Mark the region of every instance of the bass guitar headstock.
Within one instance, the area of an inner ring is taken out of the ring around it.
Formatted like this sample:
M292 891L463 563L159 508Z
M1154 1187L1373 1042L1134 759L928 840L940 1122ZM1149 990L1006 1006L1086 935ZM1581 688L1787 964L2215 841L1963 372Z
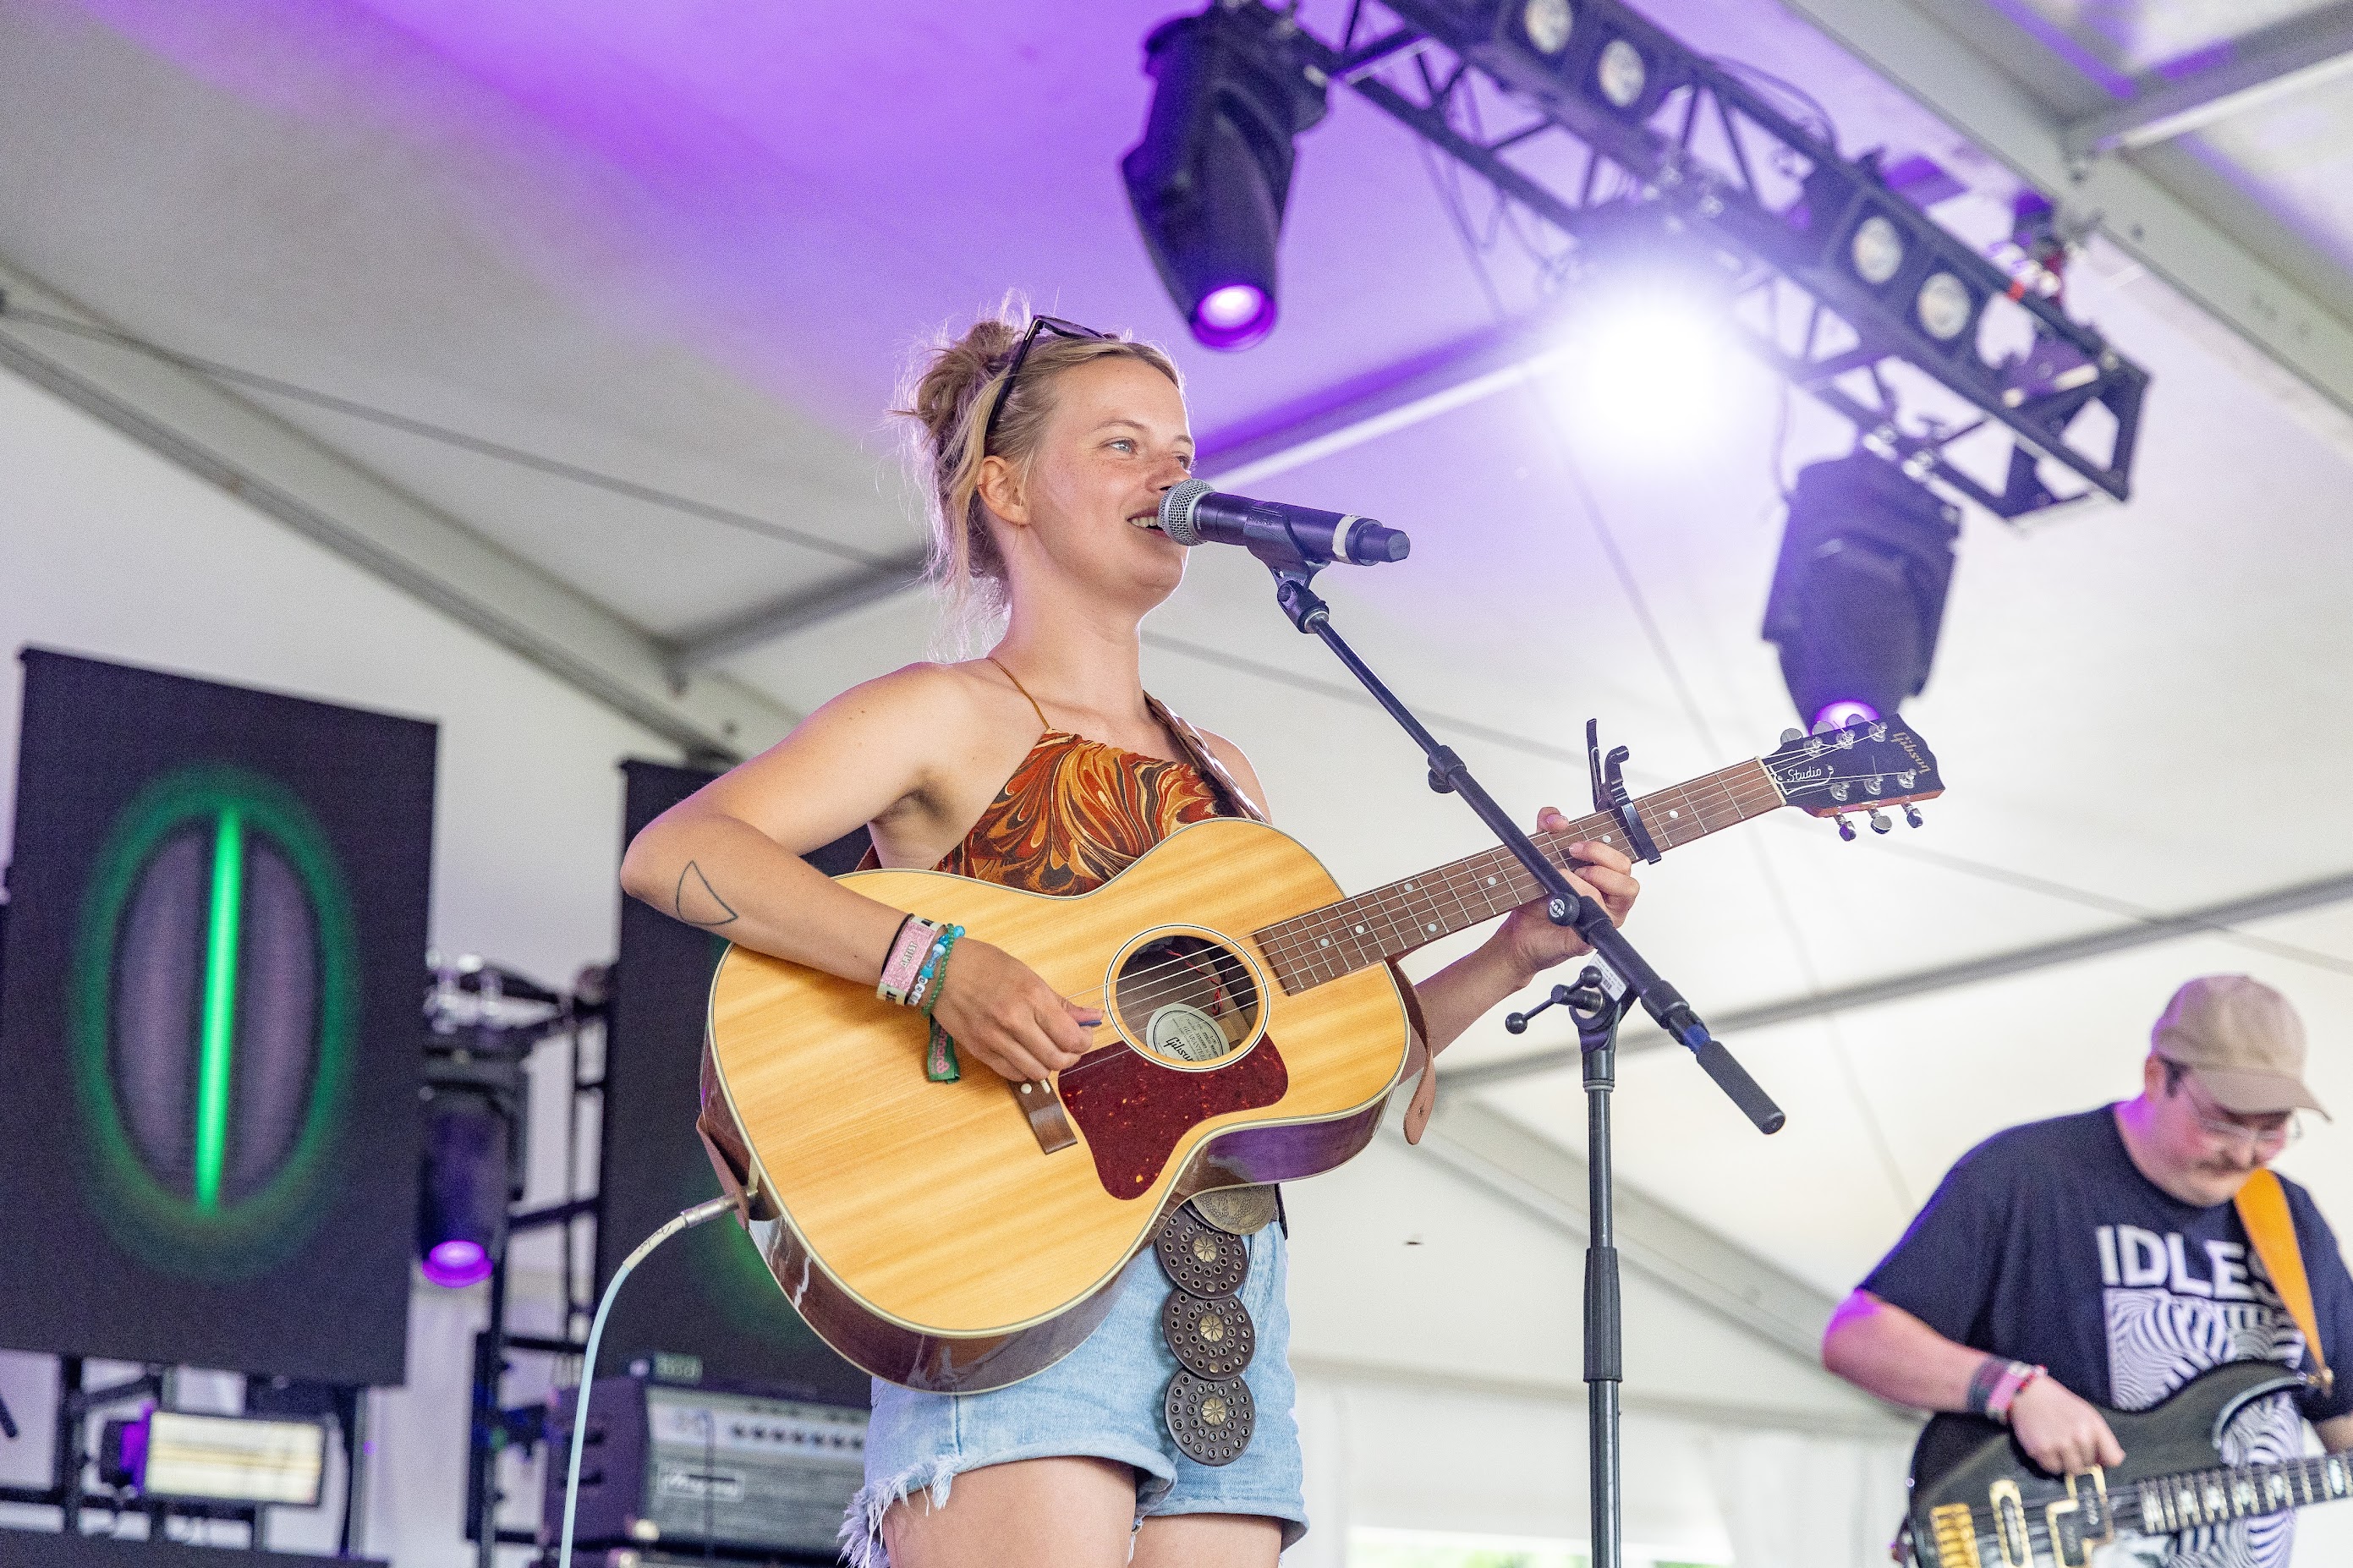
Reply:
M1911 826L1921 826L1917 804L1941 795L1944 788L1935 757L1922 739L1899 716L1865 721L1807 735L1792 731L1784 735L1784 744L1761 761L1786 803L1837 823L1843 839L1856 837L1848 814L1867 812L1874 832L1890 831L1886 808L1901 806Z

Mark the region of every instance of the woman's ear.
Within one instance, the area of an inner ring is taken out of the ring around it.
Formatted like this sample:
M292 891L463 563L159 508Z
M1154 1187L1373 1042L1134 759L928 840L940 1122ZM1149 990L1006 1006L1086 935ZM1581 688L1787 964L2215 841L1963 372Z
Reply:
M982 460L976 489L987 509L1001 521L1013 526L1027 526L1027 509L1021 494L1020 477L1015 467L1001 457L990 456Z

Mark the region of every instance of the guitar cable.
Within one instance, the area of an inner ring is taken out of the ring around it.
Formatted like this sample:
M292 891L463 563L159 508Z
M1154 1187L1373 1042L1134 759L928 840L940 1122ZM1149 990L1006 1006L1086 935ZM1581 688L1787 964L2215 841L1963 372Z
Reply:
M723 1194L681 1212L656 1230L621 1262L600 1299L584 1353L578 1394L574 1414L557 1568L571 1568L578 1489L590 1399L599 1343L609 1309L625 1279L638 1264L676 1234L733 1212L736 1200Z

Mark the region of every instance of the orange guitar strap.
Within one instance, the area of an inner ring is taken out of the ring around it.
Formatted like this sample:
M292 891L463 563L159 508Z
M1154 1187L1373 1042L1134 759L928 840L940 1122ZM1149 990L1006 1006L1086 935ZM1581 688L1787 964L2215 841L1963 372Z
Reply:
M2308 1279L2286 1196L2279 1177L2269 1169L2258 1169L2241 1188L2234 1204L2254 1250L2306 1342L2315 1378L2324 1392L2333 1387L2333 1373L2327 1364Z

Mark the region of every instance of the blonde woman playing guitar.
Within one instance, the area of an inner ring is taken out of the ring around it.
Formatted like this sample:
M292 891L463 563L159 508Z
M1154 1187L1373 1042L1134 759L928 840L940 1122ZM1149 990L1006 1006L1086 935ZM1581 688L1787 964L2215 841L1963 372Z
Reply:
M1048 319L986 320L929 354L908 400L933 510L934 579L956 609L1004 612L1004 634L985 659L910 667L845 691L767 752L736 768L650 825L628 848L621 879L632 895L732 942L866 985L918 986L963 1071L1039 1081L1076 1062L1103 1020L977 933L953 939L818 873L799 857L865 824L881 867L943 869L1044 893L1087 893L1176 827L1219 815L1256 815L1260 783L1240 750L1171 716L1142 689L1138 626L1182 581L1187 552L1150 527L1163 492L1189 474L1194 448L1176 367L1158 348ZM923 1393L876 1380L865 1487L843 1531L853 1562L923 1568L1022 1563L1084 1568L1269 1568L1306 1527L1286 1346L1282 1226L1265 1224L1249 1235L1239 1302L1251 1316L1257 1351L1242 1375L1257 1424L1238 1458L1198 1464L1164 1425L1163 1394L1176 1367L1158 1321L1168 1289L1147 1247L1129 1265L1110 1313L1076 1350L1033 1377L983 1394ZM1586 950L1532 904L1508 916L1483 947L1416 986L1426 1047L1434 1053L1543 969ZM1586 889L1621 921L1639 893L1627 858L1608 844L1573 846ZM1559 832L1567 819L1547 809L1539 828ZM1428 1114L1427 1077L1412 1126Z

